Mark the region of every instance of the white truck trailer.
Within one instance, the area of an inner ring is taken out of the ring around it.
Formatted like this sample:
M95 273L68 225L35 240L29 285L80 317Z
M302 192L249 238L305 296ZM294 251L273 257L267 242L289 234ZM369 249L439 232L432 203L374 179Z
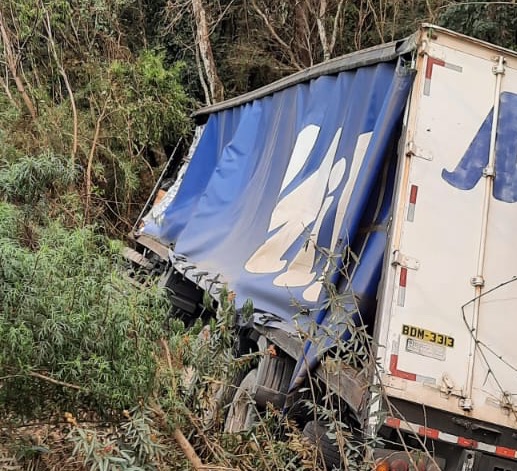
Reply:
M264 361L244 379L243 387L255 397L257 408L269 401L281 407L314 374L344 402L352 425L366 433L377 433L386 440L384 469L406 469L416 462L404 453L391 453L404 441L416 449L425 445L435 459L418 463L419 469L517 471L517 321L517 159L517 53L427 24L411 37L328 61L242 96L196 111L198 131L190 152L166 196L145 215L133 237L147 267L152 259L166 261L165 281L177 314L188 320L200 315L201 292L216 294L222 282L236 294L236 308L253 299L253 319L240 320L241 343L255 350L273 346L276 356ZM344 356L341 362L325 360L340 354L339 342L358 342L355 330L367 333L367 348L378 360L359 373ZM245 426L245 415L237 398L226 425L231 430ZM382 386L382 401L372 402L371 383Z

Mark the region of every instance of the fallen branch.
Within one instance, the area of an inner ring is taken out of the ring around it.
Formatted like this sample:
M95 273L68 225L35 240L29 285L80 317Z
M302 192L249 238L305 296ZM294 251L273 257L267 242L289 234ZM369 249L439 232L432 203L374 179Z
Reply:
M26 375L33 377L46 381L53 384L65 387L79 391L85 391L85 389L79 386L69 383L57 380L42 374L34 372L30 372Z
M185 456L189 461L192 465L196 471L200 471L210 469L212 469L208 466L204 465L199 457L190 443L186 438L179 427L174 428L173 436L180 447L183 451Z
M185 455L196 471L200 471L209 469L211 468L204 465L192 446L185 436L180 428L176 426L173 432L173 436ZM173 373L173 366L171 354L166 339L160 339L160 344L164 350L169 370ZM164 422L165 414L159 405L155 403L154 411L161 417Z
M173 437L182 450L185 456L192 465L196 471L201 471L205 470L210 469L210 466L204 465L192 446L185 436L180 428L177 425L172 432ZM168 426L165 417L165 413L157 402L149 405L149 407L156 415L160 420L164 426L168 428Z
M183 451L186 457L194 467L195 471L214 471L218 470L235 471L235 468L208 465L204 465L190 443L186 438L179 427L175 427L173 434L174 438ZM166 340L162 338L159 342L165 353L168 367L171 372L173 372L173 364L171 354ZM165 415L165 414L159 405L156 404L153 409L163 420ZM195 419L187 410L187 414L192 422L195 423Z
M29 372L24 374L16 374L8 375L0 377L0 381L15 378L19 378L28 376L43 380L52 384L65 387L79 391L87 391L81 387L74 384L69 383L54 379L48 376L35 372Z

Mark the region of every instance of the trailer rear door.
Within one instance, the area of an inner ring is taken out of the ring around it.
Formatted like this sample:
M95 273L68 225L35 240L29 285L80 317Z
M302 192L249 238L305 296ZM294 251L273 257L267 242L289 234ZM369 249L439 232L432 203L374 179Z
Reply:
M386 279L378 326L380 353L383 358L384 380L389 395L510 427L516 427L517 363L517 341L514 328L517 318L517 252L515 246L517 227L517 59L512 53L439 30L425 33L418 65L418 75L411 99L407 124L404 162L400 171L397 210L394 218L390 265ZM490 176L489 158L493 148L495 177ZM492 125L498 126L492 137Z

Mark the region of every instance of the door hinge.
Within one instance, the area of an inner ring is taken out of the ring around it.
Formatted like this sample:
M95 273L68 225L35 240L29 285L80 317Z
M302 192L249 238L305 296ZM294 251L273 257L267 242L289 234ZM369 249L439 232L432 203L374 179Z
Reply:
M502 56L497 56L492 59L498 64L492 67L492 71L494 75L503 75L505 72L505 67L506 59Z
M416 258L408 256L402 253L398 249L393 252L392 262L391 262L393 266L399 266L414 270L418 270L420 266L420 262Z
M411 157L417 157L428 161L432 161L433 159L431 152L425 150L417 146L414 142L415 141L411 141L407 143L406 156Z

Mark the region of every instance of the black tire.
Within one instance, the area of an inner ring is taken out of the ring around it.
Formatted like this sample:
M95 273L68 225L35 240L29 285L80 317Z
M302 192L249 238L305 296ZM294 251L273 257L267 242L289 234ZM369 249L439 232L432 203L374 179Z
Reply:
M303 435L306 437L319 448L322 457L328 470L337 469L341 469L342 462L339 448L336 443L327 436L328 429L323 422L311 421L304 426Z

